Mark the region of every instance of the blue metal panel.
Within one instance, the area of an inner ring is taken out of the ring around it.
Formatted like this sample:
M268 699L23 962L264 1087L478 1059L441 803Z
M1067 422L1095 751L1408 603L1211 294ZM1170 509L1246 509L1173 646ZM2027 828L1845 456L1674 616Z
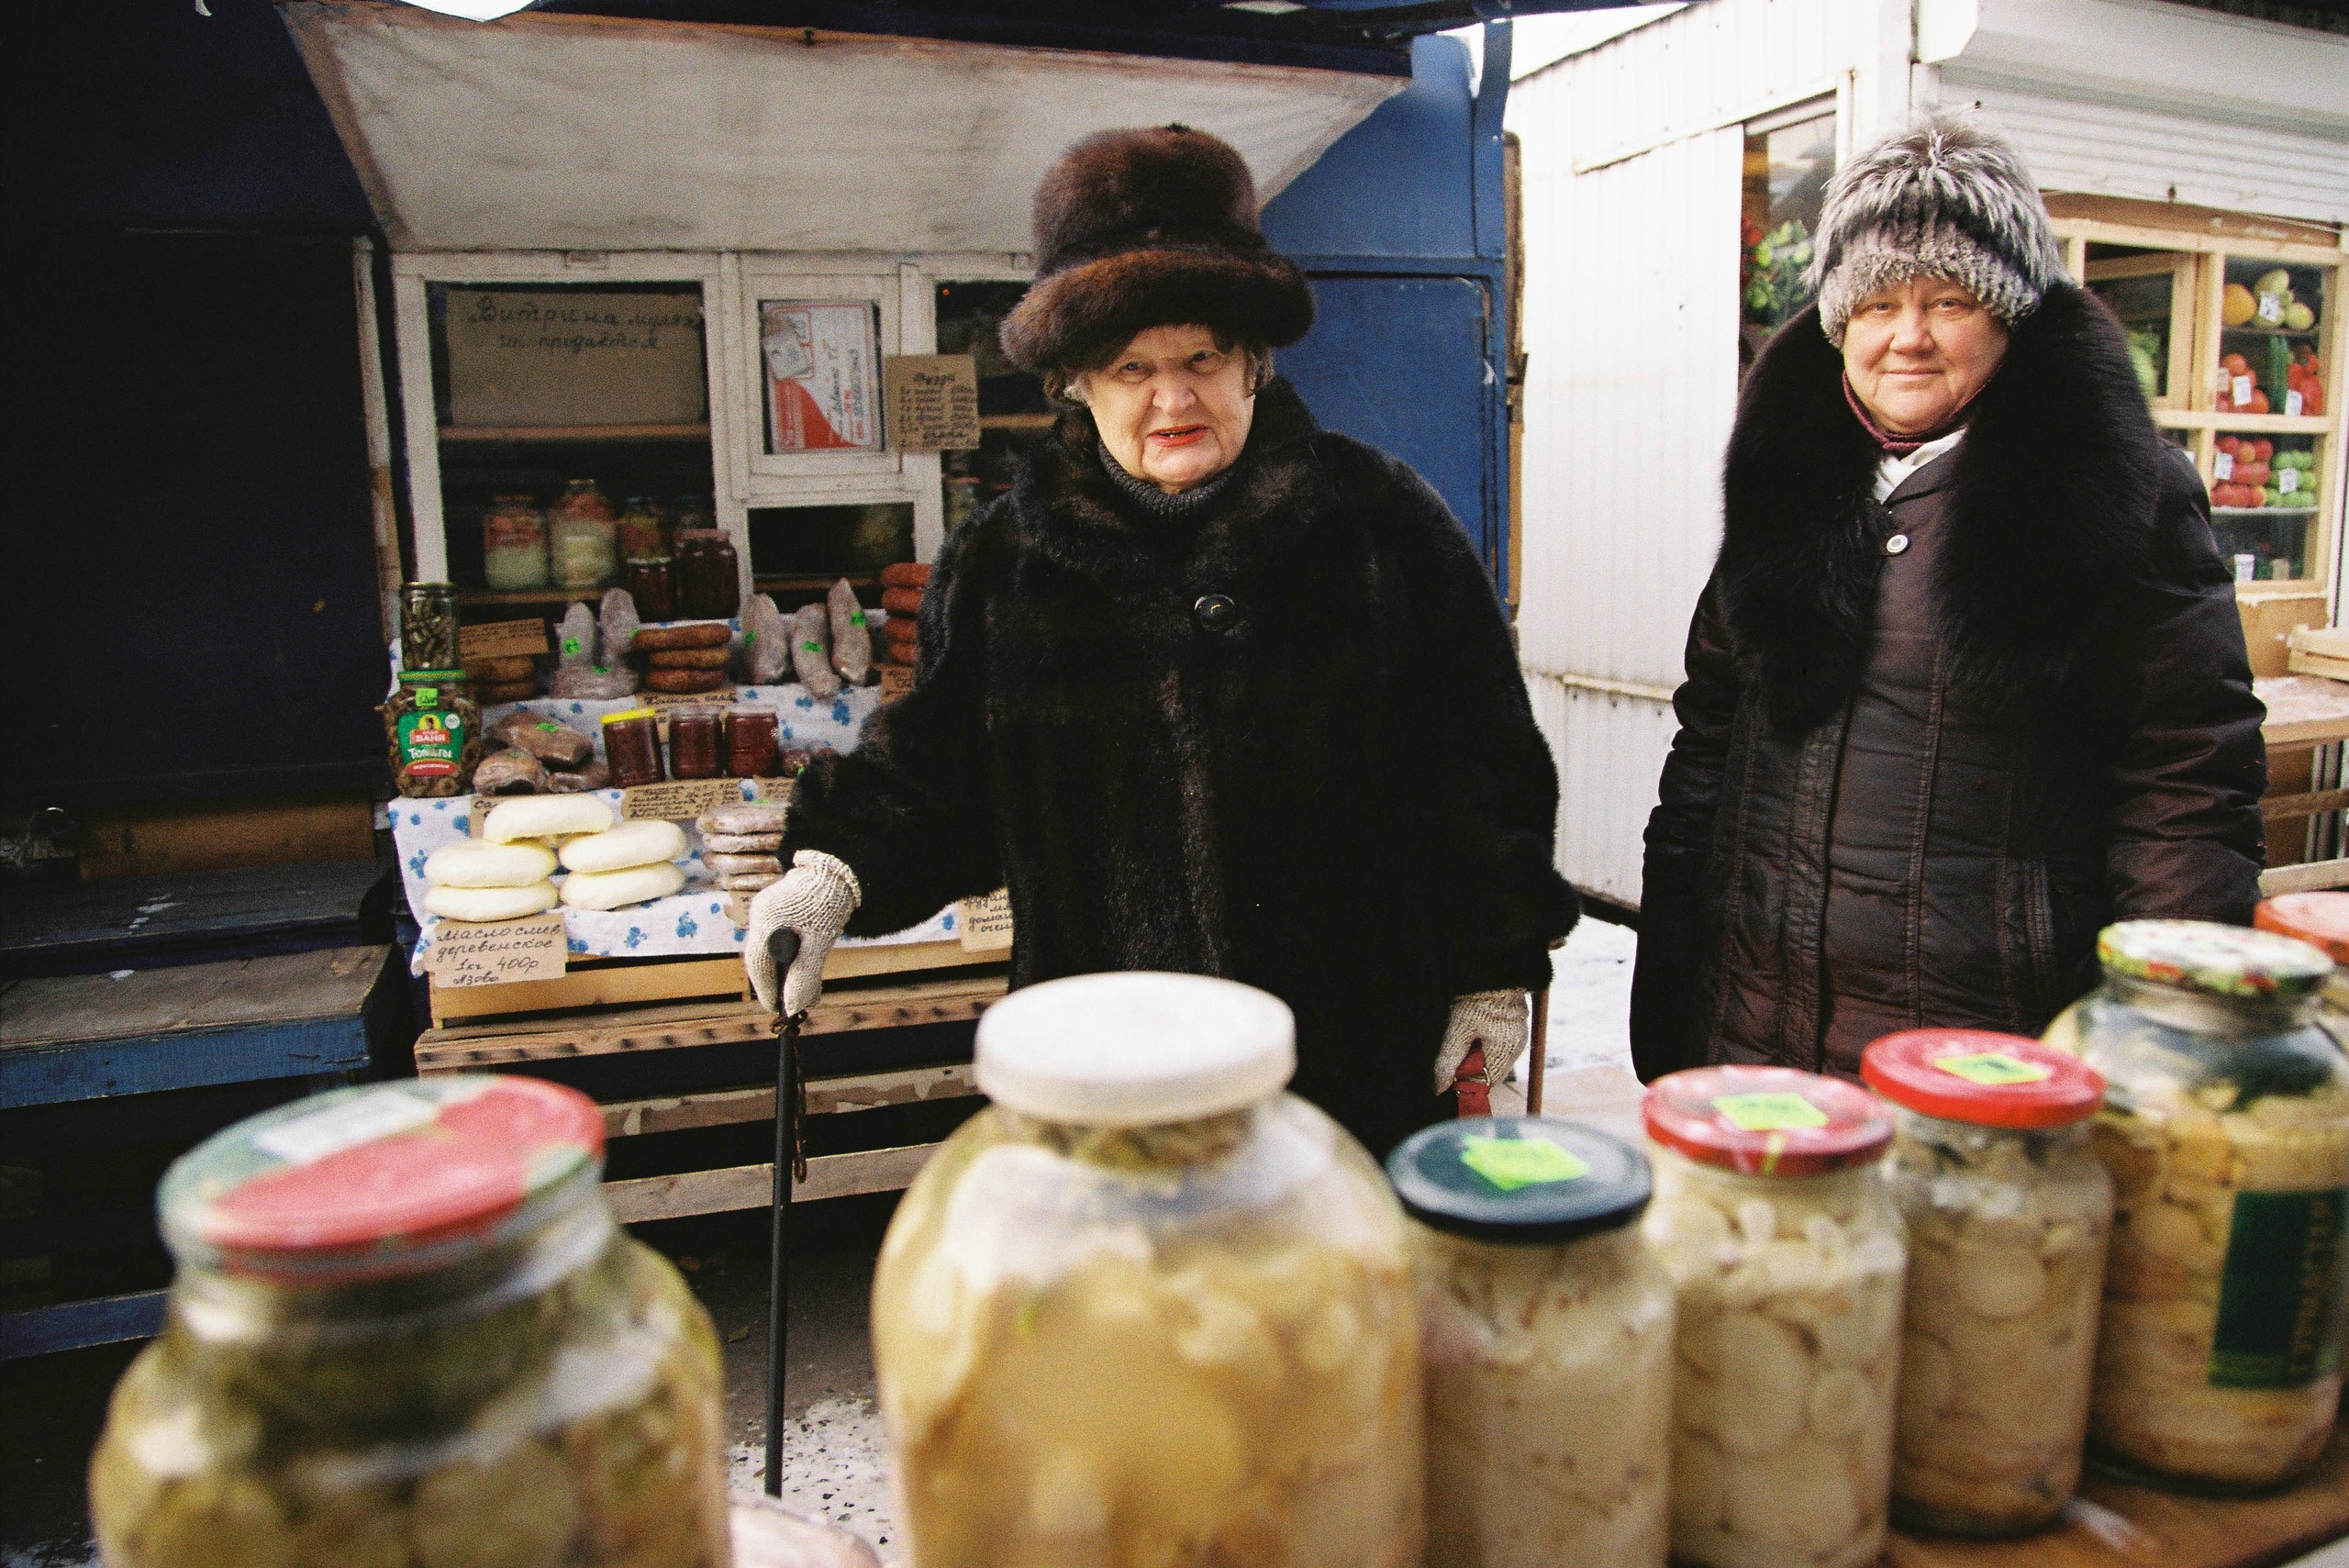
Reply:
M1264 209L1263 228L1273 246L1294 256L1464 258L1476 255L1468 52L1457 39L1428 37L1413 43L1413 84L1382 105L1326 152Z
M97 1345L153 1338L161 1331L165 1316L165 1292L153 1290L0 1314L0 1362Z
M157 1035L146 1038L14 1047L0 1056L0 1109L59 1104L118 1095L343 1073L364 1073L371 1062L365 1018L352 1016Z
M1322 426L1353 436L1408 463L1444 498L1490 565L1501 544L1492 459L1496 436L1486 386L1488 295L1481 282L1464 277L1315 277L1317 323L1306 339L1277 355L1279 370L1294 383Z

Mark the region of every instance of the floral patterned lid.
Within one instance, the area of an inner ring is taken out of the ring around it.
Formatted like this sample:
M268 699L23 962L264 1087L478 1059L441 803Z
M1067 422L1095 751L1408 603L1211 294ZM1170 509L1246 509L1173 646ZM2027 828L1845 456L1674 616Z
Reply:
M2150 919L2119 922L2103 929L2098 940L2098 957L2108 973L2204 995L2259 1000L2286 1000L2311 995L2333 971L2332 961L2309 943L2272 932L2200 921Z

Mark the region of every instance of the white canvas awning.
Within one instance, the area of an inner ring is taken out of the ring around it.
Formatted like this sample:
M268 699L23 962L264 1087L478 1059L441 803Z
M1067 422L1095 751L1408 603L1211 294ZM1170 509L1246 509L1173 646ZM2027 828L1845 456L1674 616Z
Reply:
M1218 133L1243 152L1267 201L1406 80L1328 71L809 32L528 13L488 25L363 0L306 0L281 7L389 236L399 250L836 250L894 253L1026 251L1032 192L1050 161L1073 140L1103 128L1181 121Z

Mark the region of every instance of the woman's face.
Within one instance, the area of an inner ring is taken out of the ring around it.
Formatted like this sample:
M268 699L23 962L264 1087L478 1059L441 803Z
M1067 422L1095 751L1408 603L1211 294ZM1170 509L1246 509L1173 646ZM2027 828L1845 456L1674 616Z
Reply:
M1946 423L1986 383L2000 363L2009 343L2009 329L1965 287L1945 278L1920 276L1884 287L1859 302L1848 320L1842 349L1845 370L1856 395L1881 428L1896 435L1919 435Z
M1210 329L1201 325L1155 327L1136 336L1106 368L1074 377L1073 387L1090 408L1101 439L1123 469L1172 495L1214 479L1239 459L1252 427L1254 395L1249 385L1247 357L1237 350L1219 349Z

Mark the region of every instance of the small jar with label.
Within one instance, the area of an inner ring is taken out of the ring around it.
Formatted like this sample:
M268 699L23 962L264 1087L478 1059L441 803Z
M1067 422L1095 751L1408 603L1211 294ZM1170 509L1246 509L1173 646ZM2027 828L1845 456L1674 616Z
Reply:
M775 708L748 706L727 708L723 720L724 740L728 761L727 773L737 778L778 777L780 717Z
M600 722L611 787L625 788L662 782L664 777L656 715L651 708L634 708L606 715Z
M2122 1468L2220 1491L2267 1488L2313 1464L2331 1434L2340 1396L2344 1210L2349 1210L2349 1062L2318 1018L2319 996L2334 966L2317 948L2273 932L2188 921L2142 920L2109 926L2098 939L2104 984L2057 1017L2043 1038L2097 1069L2108 1084L2093 1141L2115 1184L2116 1218L2106 1277L2089 1428L2092 1451Z
M2047 1524L2074 1493L2081 1468L2112 1199L2111 1183L2089 1146L2089 1123L2104 1093L2101 1077L2076 1058L2034 1040L1981 1030L1907 1030L1873 1042L1862 1057L1865 1080L1899 1108L1885 1173L1905 1220L1909 1262L1896 1432L1893 1519L1907 1528L1984 1537L2022 1534Z
M551 574L557 586L574 591L600 588L610 584L618 575L618 566L615 509L593 480L571 480L564 495L550 511L549 545Z
M397 676L395 693L378 710L384 723L395 792L404 798L450 798L462 793L472 778L482 747L481 713L462 669L406 670Z
M1889 1108L1860 1087L1789 1068L1729 1065L1671 1073L1651 1084L1642 1106L1657 1183L1643 1230L1677 1293L1671 1555L1704 1568L1862 1568L1876 1562L1887 1535L1906 1255L1899 1216L1876 1166L1893 1130Z
M670 777L680 780L696 780L719 777L724 772L718 712L713 707L696 706L673 709L668 717Z
M547 586L549 569L546 516L527 495L509 495L497 497L483 519L484 580L487 587L497 590L523 590Z
M459 666L459 617L453 584L441 582L406 583L401 589L401 668L411 670L442 670Z
M1570 1122L1535 1118L1493 1118L1444 1121L1412 1136L1387 1156L1387 1172L1413 1227L1427 1412L1427 1568L1511 1568L1540 1562L1586 1568L1664 1568L1668 1544L1675 1304L1673 1284L1647 1252L1637 1225L1653 1188L1648 1159L1616 1139Z
M678 530L675 566L679 618L688 619L729 619L735 615L740 604L739 558L731 539L719 528Z

